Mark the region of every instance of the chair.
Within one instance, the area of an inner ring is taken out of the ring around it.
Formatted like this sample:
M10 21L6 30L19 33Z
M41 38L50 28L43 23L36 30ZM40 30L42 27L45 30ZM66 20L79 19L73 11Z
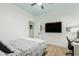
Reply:
M71 53L66 53L66 55L70 54L70 55L74 56L74 48L71 43L73 43L68 39L70 38L66 37L68 42L68 49L71 50Z

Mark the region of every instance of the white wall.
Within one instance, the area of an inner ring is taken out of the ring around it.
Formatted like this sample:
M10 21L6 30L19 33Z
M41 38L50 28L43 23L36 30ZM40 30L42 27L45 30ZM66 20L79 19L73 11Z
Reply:
M44 39L47 43L61 46L66 47L67 47L66 33L66 27L65 23L61 20L63 18L56 16L58 17L54 16L53 16L50 14L46 15L43 15L38 17L38 21L35 22L37 22L36 25L36 29L37 29L35 33L35 37L38 38ZM62 23L62 33L45 33L45 23L52 22L58 22L61 21ZM40 31L40 25L42 25L42 29L43 28L41 32ZM49 15L50 15L50 16L49 17Z
M31 19L32 22L34 20L34 16L33 16L27 12L26 12L15 5L13 4L0 4L0 40L6 40L11 39L20 38L29 37L29 27L28 23Z
M42 14L42 15L37 16L37 18L38 20L36 21L37 23L36 23L36 28L37 29L35 33L35 36L36 38L41 38L47 41L49 44L55 44L55 45L63 46L63 47L67 47L68 46L67 43L69 43L67 42L66 37L68 35L66 31L66 27L70 27L70 26L79 26L79 4L71 4L71 5L66 5L66 7L60 8L60 6L58 7L58 9L56 9L56 12L54 7L54 11L53 10L50 12L47 13L47 14ZM62 33L46 33L44 32L45 29L44 28L45 26L44 25L45 23L47 23L47 22L57 22L57 21L61 21L64 24L62 25L62 29L63 30ZM43 26L43 30L40 32L40 25L42 25ZM55 6L54 6L55 7Z
M67 14L66 10L64 10L60 13L55 13L51 12L47 14L43 14L38 16L37 19L39 19L35 22L37 22L36 25L36 29L37 29L35 33L35 37L37 38L41 38L45 40L50 44L53 44L65 47L69 46L67 45L68 43L66 37L68 35L66 31L66 27L74 26L78 25L76 26L79 26L79 3L78 5L74 5L75 8L72 10L72 8L68 9L67 8L68 12ZM45 26L44 27L45 23L52 22L57 22L60 21L63 23L62 28L62 33L46 33L44 32L45 28L44 30ZM43 27L43 29L40 33L40 25L44 26ZM60 12L59 10L58 12ZM66 13L65 14L65 12L66 12ZM70 13L69 14L69 12L70 12Z

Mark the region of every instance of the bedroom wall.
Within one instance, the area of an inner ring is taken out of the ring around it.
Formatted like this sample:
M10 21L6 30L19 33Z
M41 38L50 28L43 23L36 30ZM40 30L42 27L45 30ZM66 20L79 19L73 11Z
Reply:
M36 28L37 30L35 32L35 37L38 38L45 40L48 44L52 44L60 46L67 47L66 33L66 25L61 19L63 18L56 16L49 15L51 16L45 15L40 16L42 17L38 17L38 21L36 21L37 23L36 24ZM62 23L62 33L46 33L45 30L45 23L52 22L58 22L61 21ZM40 32L40 24L42 26L42 30Z
M51 12L47 14L43 14L38 16L37 18L38 20L36 21L36 28L37 30L35 31L35 36L36 38L40 38L46 41L45 41L50 44L58 45L63 47L67 47L68 46L68 41L66 40L66 36L68 36L68 33L66 32L66 27L70 27L70 26L76 26L76 25L79 26L79 11L78 11L79 10L79 5L75 5L74 7L75 7L73 10L71 10L73 8L67 9L68 11L67 13L66 10L64 11L64 10L61 10L61 12L59 11L59 12L55 13L56 11L54 13L53 12ZM61 21L64 24L62 25L62 33L45 33L45 23L48 23L48 22L58 22L59 21ZM40 25L42 25L42 30L40 31ZM59 12L60 12L60 13ZM65 12L66 12L66 13Z
M30 21L34 21L34 16L23 10L16 6L17 5L11 4L0 4L0 40L7 40L11 39L20 38L29 37L29 27L28 22Z

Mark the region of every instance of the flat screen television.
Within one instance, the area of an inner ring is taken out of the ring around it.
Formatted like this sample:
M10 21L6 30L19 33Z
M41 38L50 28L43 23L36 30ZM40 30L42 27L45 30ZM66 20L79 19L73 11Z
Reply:
M62 22L56 22L54 23L46 23L45 26L45 32L48 32L53 33L51 32L57 33L61 33L62 31Z

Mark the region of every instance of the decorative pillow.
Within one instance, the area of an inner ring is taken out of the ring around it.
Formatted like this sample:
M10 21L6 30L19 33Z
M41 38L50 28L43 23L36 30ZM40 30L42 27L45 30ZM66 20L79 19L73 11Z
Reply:
M9 53L13 53L13 50L10 49L12 48L7 42L3 41L0 41L0 50L7 54Z
M0 50L4 52L5 53L12 53L12 51L7 48L1 41L0 43Z
M10 42L3 40L0 41L1 42L10 50L13 51L15 51L15 47L14 49L12 45L11 47L11 44L8 43Z

